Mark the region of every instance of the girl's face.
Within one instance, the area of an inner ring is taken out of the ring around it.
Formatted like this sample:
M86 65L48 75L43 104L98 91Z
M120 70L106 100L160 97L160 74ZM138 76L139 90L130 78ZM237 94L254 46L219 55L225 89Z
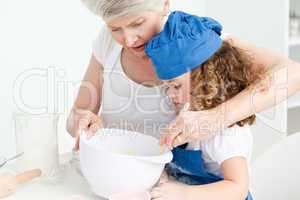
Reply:
M185 74L174 79L166 81L164 81L164 86L166 90L166 93L173 103L175 107L177 113L183 108L186 103L190 102L190 73L185 73Z
M113 38L127 50L128 50L133 54L139 57L145 57L146 55L144 51L144 46L150 39L161 31L164 24L165 17L160 13L151 11L141 11L121 17L117 17L117 18L110 21L107 24L112 33Z

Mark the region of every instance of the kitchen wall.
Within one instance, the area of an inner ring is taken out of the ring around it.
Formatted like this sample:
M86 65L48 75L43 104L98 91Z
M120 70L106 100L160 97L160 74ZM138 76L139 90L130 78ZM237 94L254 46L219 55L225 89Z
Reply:
M71 142L64 130L63 120L71 104L73 96L73 92L77 86L85 70L91 51L90 44L98 31L101 21L92 15L82 6L80 1L65 0L63 1L58 0L44 1L34 0L20 1L0 0L0 54L1 78L0 91L1 128L0 137L0 155L10 156L15 150L13 125L13 112L41 112L51 113L55 112L60 114L62 118L59 131L62 141L67 144L60 145L66 150L68 149ZM69 91L63 91L64 88L69 88Z

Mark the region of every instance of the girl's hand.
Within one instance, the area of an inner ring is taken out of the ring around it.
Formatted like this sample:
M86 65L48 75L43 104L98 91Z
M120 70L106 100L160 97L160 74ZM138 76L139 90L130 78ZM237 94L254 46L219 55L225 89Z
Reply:
M189 142L204 140L210 138L215 134L217 134L225 128L226 126L224 118L224 114L220 110L216 109L210 109L212 110L200 111L182 111L176 118L173 122L171 122L160 139L160 144L165 145L170 149Z
M89 138L93 136L102 126L101 119L99 116L88 110L78 109L72 109L71 113L68 119L67 125L72 128L68 128L68 130L72 130L73 133L71 133L76 139L74 150L79 150L79 143L80 135L81 131L85 131L88 137Z
M153 188L152 189L150 193L151 197L152 200L178 200L189 199L187 198L189 195L189 188L191 188L187 185L176 181L166 181L168 182L164 182ZM198 197L194 198L197 199L198 199Z

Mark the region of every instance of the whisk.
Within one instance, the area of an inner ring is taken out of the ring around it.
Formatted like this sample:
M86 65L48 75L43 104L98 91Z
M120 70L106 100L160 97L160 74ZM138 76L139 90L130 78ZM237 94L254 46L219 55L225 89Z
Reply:
M20 152L22 153L19 153L14 156L9 158L1 157L0 158L0 168L7 164L8 162L16 159L20 157L24 154L24 152Z

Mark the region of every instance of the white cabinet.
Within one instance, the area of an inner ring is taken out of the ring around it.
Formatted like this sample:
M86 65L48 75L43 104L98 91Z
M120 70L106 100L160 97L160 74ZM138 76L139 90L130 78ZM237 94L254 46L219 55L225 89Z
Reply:
M288 0L290 1L289 8L290 13L289 24L289 46L288 44L289 50L289 57L296 61L300 62L300 1L298 0ZM288 134L292 134L296 132L300 131L299 116L300 118L300 92L297 93L288 100L288 124L287 130Z
M289 22L289 36L290 34L289 43L289 47L293 47L300 46L300 1L298 0L289 0ZM296 59L300 60L300 55L297 56ZM292 50L289 52L293 53L293 49L289 49ZM299 55L300 52L298 52ZM299 51L299 49L297 50Z
M289 0L289 10L290 14L289 23L289 46L288 44L289 52L289 57L296 61L300 62L300 1L298 0ZM293 108L297 107L300 107L300 93L298 93L288 100L289 110L295 109Z

